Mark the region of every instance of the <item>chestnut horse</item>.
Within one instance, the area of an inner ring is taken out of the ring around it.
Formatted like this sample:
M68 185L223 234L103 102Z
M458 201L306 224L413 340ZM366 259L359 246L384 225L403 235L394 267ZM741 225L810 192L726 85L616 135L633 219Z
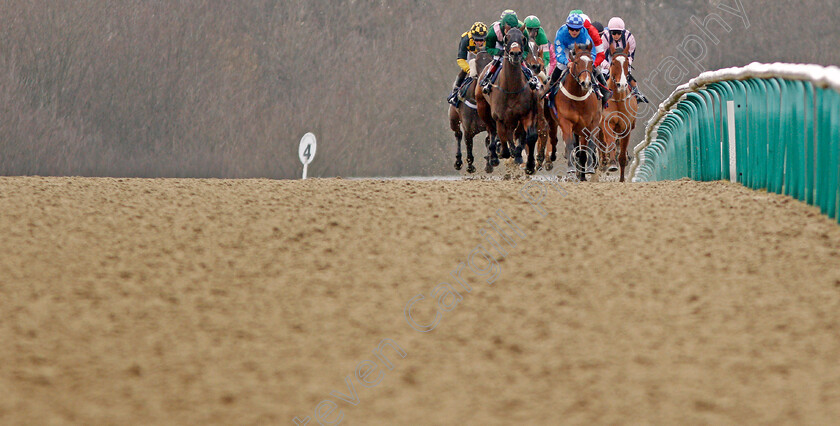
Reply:
M501 158L511 158L511 148L518 163L522 161L521 155L524 145L528 145L528 158L525 171L529 175L535 172L534 154L537 135L536 129L537 95L529 86L521 67L523 60L525 37L518 28L510 28L504 38L505 50L502 67L498 80L489 94L484 94L480 85L477 85L475 91L478 114L484 121L490 135L486 168L487 173L492 172L494 166L498 164L496 143L501 143ZM519 138L519 145L514 148L513 144L515 133ZM487 72L486 68L482 73L482 77Z
M628 79L630 66L628 55L621 49L611 51L610 76L608 82L608 88L615 94L609 101L608 108L604 110L603 119L601 123L601 133L604 147L609 154L610 160L610 171L616 171L615 163L616 141L618 141L618 162L620 166L620 183L625 181L625 169L627 162L627 153L631 132L635 128L638 108L637 101L631 90Z
M593 60L591 54L591 42L585 45L574 44L571 53L567 73L555 97L556 112L546 108L545 114L549 124L549 136L552 146L556 147L558 139L557 129L559 125L566 147L566 154L570 169L575 171L579 180L586 181L586 174L594 174L594 167L589 167L588 163L596 161L594 147L589 147L589 138L596 138L599 131L601 116L601 103L595 94L593 87L596 83L593 74Z
M479 117L476 109L475 90L478 80L474 77L466 91L464 100L457 108L449 104L449 112L450 128L455 134L457 146L456 161L454 166L456 170L461 170L463 165L461 147L461 142L463 137L466 146L467 154L467 172L471 174L475 172L473 149L473 140L476 135L487 130L483 121ZM479 71L485 68L492 60L492 56L484 51L478 53L474 62L475 70ZM489 145L489 135L487 139L485 145Z

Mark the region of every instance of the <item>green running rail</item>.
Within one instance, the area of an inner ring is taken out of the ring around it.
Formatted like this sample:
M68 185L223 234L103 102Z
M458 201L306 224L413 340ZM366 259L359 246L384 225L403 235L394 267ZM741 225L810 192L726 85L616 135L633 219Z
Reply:
M726 69L704 73L674 91L648 123L644 141L635 148L635 158L630 168L631 179L635 182L679 179L686 177L700 181L729 180L740 183L750 188L784 194L819 207L823 213L840 222L840 92L840 68L798 64L765 64L753 63L746 67Z

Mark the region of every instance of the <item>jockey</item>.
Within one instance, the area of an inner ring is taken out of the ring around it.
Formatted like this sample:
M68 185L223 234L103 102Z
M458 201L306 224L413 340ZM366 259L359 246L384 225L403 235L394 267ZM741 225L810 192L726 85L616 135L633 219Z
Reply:
M580 10L572 10L569 15L576 14L581 15L584 20L584 27L593 41L596 53L595 62L595 66L598 67L606 58L606 52L609 46L608 40L600 36L601 31L591 21L589 17Z
M614 17L608 22L608 27L604 31L604 35L609 34L610 48L617 49L623 49L627 55L631 66L633 62L636 48L636 43L635 38L630 32L626 30L624 21L619 17ZM636 97L639 102L648 103L647 97L640 93L637 87L637 83L631 72L628 76L632 92ZM607 69L609 66L609 55L610 49L607 49Z
M504 37L507 31L512 28L517 28L521 29L525 38L524 43L523 50L526 56L530 51L528 32L524 30L525 25L520 21L515 13L511 10L506 10L502 15L501 20L494 23L488 31L488 35L486 39L487 47L486 51L494 56L494 60L491 64L489 69L480 83L485 94L491 93L492 86L501 68L502 58L504 51ZM534 90L539 86L539 82L537 78L524 62L520 65L530 86Z
M485 40L488 30L485 24L481 22L475 22L469 31L462 34L457 57L457 63L461 69L453 86L453 90L448 99L449 103L457 107L457 93L467 76L475 74L478 70L472 70L471 66L475 61L467 61L474 57L477 53L485 49Z
M591 55L595 65L593 74L599 81L604 79L598 69L600 64L595 58L597 57L595 44L588 31L582 31L585 21L583 16L579 14L572 14L567 19L567 23L558 30L556 34L554 45L557 64L551 75L549 86L552 86L562 79L567 71L573 45L590 43L592 47ZM606 84L600 85L599 83L597 92L601 95L602 103L606 105L609 95L609 91L605 88Z
M549 68L551 61L549 42L545 32L538 17L531 15L526 18L524 22L530 39L534 41L537 48L537 52L533 52L538 55L541 53L546 73Z

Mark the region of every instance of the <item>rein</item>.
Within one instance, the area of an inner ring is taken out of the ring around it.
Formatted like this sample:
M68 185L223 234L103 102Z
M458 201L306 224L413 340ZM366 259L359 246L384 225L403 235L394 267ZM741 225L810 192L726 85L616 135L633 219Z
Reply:
M620 99L616 99L612 98L609 99L610 102L620 103L625 101L630 98L633 94L631 90L627 90L627 94L624 98ZM612 59L614 60L619 57L624 57L627 61L629 57L624 53L618 53L614 55ZM613 81L615 84L615 80L613 78L611 74L610 77L610 81ZM622 73L624 72L622 69Z
M492 84L491 86L499 90L508 95L515 95L523 93L528 87L527 81L522 87L522 88L517 91L508 91L503 88L497 84ZM504 58L509 64L513 66L520 67L521 65L521 58L519 63L515 62L511 59L511 54L506 52ZM523 71L519 70L520 74Z

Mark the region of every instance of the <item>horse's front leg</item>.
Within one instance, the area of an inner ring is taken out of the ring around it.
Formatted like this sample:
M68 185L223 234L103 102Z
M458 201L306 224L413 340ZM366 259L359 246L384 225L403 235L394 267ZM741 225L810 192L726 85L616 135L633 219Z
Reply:
M552 110L549 106L546 99L543 110L546 121L546 131L547 129L548 142L551 146L551 153L549 157L551 162L556 161L557 158L556 153L556 149L558 142L558 138L557 134L558 128L558 121ZM547 167L547 171L552 169Z
M509 149L509 144L512 137L512 132L505 123L500 121L501 122L497 122L497 136L499 140L500 148L500 158L506 159L511 157L511 153Z
M620 168L620 177L619 182L625 182L625 169L627 162L627 150L629 143L630 135L629 137L629 133L620 140L620 151L618 156L618 160Z
M457 110L454 106L450 106L449 111L450 128L455 134L457 151L456 154L456 160L454 166L456 170L461 170L463 164L462 160L461 143L463 135L461 127L461 122L460 115Z
M624 136L618 137L613 134L607 144L608 150L608 172L614 172L618 170L617 164L616 163L619 152L619 146L620 140ZM623 124L617 123L614 128L616 131L612 133L618 133L619 129Z
M511 139L510 149L513 149L513 154L516 164L523 164L522 153L525 148L525 140L526 132L521 125L518 125L515 134L515 138Z
M522 123L523 127L527 127L525 142L528 148L528 156L526 164L525 173L528 175L532 175L536 172L535 161L535 149L538 137L538 132L534 123L530 123L526 126L525 122Z
M493 168L499 165L499 161L496 148L497 134L496 121L492 120L486 123L488 137L487 135L486 144L487 150L485 172L488 173L493 173Z
M612 167L615 159L615 134L610 120L604 119L601 124L598 144L600 164L602 170L615 171ZM609 164L609 170L607 168Z
M542 114L542 109L540 109L536 118L537 143L536 144L537 155L536 159L537 163L537 170L541 169L546 157L546 147L548 139L548 126L546 121Z
M575 168L574 160L572 154L575 147L575 137L573 131L573 126L571 122L564 118L560 118L558 123L560 128L565 145L565 153L570 171Z
M468 131L465 136L465 142L467 153L467 167L466 171L471 174L475 172L476 170L475 166L473 165L474 161L473 152L473 145L475 133L472 131Z

